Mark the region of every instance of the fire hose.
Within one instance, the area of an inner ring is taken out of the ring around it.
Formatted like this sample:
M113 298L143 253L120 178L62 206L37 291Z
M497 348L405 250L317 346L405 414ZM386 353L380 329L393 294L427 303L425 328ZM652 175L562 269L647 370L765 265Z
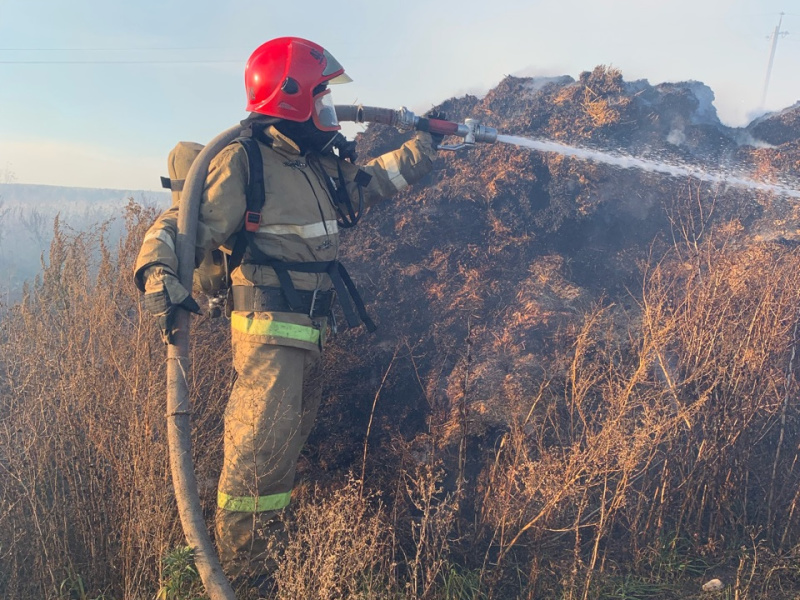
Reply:
M395 127L400 130L418 130L448 136L455 136L463 138L463 142L456 145L442 145L437 148L441 150L457 150L479 143L493 143L497 141L498 133L496 129L486 126L476 119L466 119L463 124L444 120L420 117L404 107L399 110L371 107L348 105L336 105L335 110L339 121L345 121L379 123Z
M189 312L178 306L175 322L176 332L167 352L167 437L173 483L179 515L188 544L193 549L195 564L210 600L236 600L233 590L224 573L204 521L192 456L190 408L187 374L190 368L189 357ZM187 289L191 289L195 264L195 249L199 210L209 165L218 153L242 134L244 127L238 124L217 135L196 157L187 175L182 193L177 225L176 248L179 281ZM461 144L438 147L444 150L454 150L480 143L495 143L498 131L470 118L463 123L420 117L404 108L397 110L358 106L335 106L339 121L376 122L396 127L401 130L419 130L464 138Z

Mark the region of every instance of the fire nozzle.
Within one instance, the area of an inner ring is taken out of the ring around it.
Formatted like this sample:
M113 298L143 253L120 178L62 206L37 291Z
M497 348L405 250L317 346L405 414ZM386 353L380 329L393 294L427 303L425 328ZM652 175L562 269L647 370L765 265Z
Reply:
M335 109L339 121L368 122L375 122L393 126L400 130L418 130L443 135L450 135L463 138L463 143L452 145L440 145L437 149L454 151L480 143L496 143L498 133L496 129L485 125L476 119L466 119L464 123L458 123L444 120L419 117L404 107L398 110L372 107L344 105L337 105Z

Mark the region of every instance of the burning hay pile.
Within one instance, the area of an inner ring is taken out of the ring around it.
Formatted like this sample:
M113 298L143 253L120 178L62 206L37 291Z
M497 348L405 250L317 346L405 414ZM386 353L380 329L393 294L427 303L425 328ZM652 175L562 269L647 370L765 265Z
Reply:
M398 448L407 449L401 461L441 463L447 474L445 490L460 494L467 536L484 551L472 569L519 559L539 585L593 588L594 578L625 571L618 563L655 567L665 554L681 554L701 571L716 561L746 561L739 549L744 542L787 553L799 542L797 407L788 400L796 394L792 356L800 297L795 282L800 259L787 233L799 223L796 202L749 190L610 167L498 145L442 156L425 188L409 190L395 203L376 207L346 241L347 255L381 321L373 354L358 350L371 340L345 334L332 355L349 357L315 441L322 454L364 431L361 418L332 421L332 415L368 413L376 384L393 365L382 389L367 473L383 477L382 463L396 463ZM508 77L484 98L455 98L438 107L457 119L474 116L505 133L639 153L699 169L722 168L769 181L798 175L800 154L794 130L787 127L784 144L773 148L755 139L771 120L745 131L724 127L715 116L712 90L697 82L651 86L646 82L625 82L617 71L601 67L574 79L540 81ZM394 133L376 127L360 137L361 148L376 154ZM349 394L353 381L368 381L362 396ZM778 128L789 118L783 115L769 127Z

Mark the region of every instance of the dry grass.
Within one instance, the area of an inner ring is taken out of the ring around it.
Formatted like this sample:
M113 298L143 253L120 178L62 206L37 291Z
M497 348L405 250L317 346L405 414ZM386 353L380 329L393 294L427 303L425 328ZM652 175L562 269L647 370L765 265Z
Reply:
M484 473L481 523L486 527L501 564L521 542L549 550L552 561L559 553L571 566L558 585L579 597L590 598L594 579L626 556L632 564L649 567L663 549L674 550L679 540L690 540L693 551L722 556L731 540L747 540L753 532L772 548L787 553L797 542L797 438L786 444L787 422L797 422L785 398L797 391L791 359L796 332L800 255L777 246L739 246L727 239L699 244L694 270L685 269L685 257L677 253L648 270L638 313L622 331L610 308L601 306L586 315L582 326L575 331L572 350L562 358L561 378L543 388L505 434L490 468ZM571 557L565 540L573 539Z
M0 597L56 598L64 581L80 577L88 593L127 598L147 597L158 588L160 556L181 539L167 466L164 419L164 351L149 315L143 314L130 275L138 244L153 215L132 205L127 214L130 235L115 252L103 245L101 228L92 233L71 234L56 224L48 265L41 280L28 289L24 301L5 314L0 331L0 543ZM230 379L225 363L203 347L228 348L222 336L201 327L193 352L192 388L205 402L195 408L195 421L200 431L213 433ZM212 438L197 446L197 461L204 473L214 473L219 444Z
M798 506L798 420L795 348L800 300L800 252L783 246L746 241L734 223L711 232L704 215L674 214L674 250L648 266L632 310L599 303L571 320L560 351L550 358L536 385L520 386L507 374L493 392L474 384L485 365L465 347L448 385L430 381L430 389L446 390L447 399L432 393L429 429L412 442L395 435L380 459L387 461L379 481L335 483L296 493L293 512L286 513L291 542L279 565L280 598L402 598L425 599L634 597L673 585L696 584L714 564L728 565L736 598L779 597L779 589L797 589ZM152 322L141 310L130 280L130 261L152 214L129 208L129 236L115 253L103 245L101 234L68 234L58 226L45 275L2 320L0 343L0 597L68 598L79 580L87 598L151 599L159 588L162 555L181 542L167 468L163 416L164 353ZM195 399L196 455L204 500L211 515L219 457L220 419L231 378L226 327L201 320L193 335L191 382ZM513 353L513 339L477 320L470 336L496 336L498 355ZM483 274L465 265L447 275L464 283L458 302L471 306L470 285ZM545 261L531 269L529 282L562 289ZM492 392L509 398L501 413L483 414L479 407L493 404ZM507 326L521 328L525 317L516 314Z

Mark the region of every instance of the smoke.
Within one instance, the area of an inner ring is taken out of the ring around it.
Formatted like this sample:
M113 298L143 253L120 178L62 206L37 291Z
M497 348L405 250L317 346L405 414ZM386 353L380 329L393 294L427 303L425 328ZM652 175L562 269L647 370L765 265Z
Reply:
M676 146L680 146L686 142L686 136L682 128L676 128L671 130L667 137L666 141L671 144Z
M748 146L760 149L766 149L775 148L775 146L752 136L748 130L737 130L734 138L738 146Z
M17 178L13 169L13 165L9 162L7 162L4 168L0 172L0 183L10 184L16 182Z
M567 85L575 81L573 78L567 75L563 75L559 76L545 76L533 77L530 81L525 83L523 87L533 93L540 91L550 84L561 85Z
M705 124L718 125L720 122L715 105L715 95L712 89L704 83L696 81L690 81L685 84L692 92L698 102L698 106L691 118L694 125Z

